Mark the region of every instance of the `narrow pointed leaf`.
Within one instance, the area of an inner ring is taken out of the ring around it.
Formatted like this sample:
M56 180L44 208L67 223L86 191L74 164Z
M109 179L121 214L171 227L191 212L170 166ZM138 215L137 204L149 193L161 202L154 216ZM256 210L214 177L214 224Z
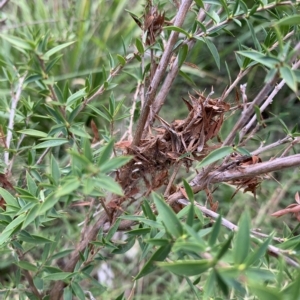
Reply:
M158 194L154 193L152 193L153 199L162 221L165 225L169 233L178 238L179 237L183 234L183 229L181 224L179 220L174 212Z
M229 146L224 146L224 147L217 149L213 151L206 157L195 167L200 168L201 168L213 163L221 159L234 152L234 151L233 147Z

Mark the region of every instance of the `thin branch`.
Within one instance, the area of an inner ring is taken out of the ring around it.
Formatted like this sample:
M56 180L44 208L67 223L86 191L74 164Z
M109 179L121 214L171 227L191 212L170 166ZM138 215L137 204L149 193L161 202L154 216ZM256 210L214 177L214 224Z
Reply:
M272 172L292 167L296 167L300 166L300 154L295 154L297 155L292 155L287 157L279 158L270 161L259 163L245 167L240 167L235 170L226 171L219 173L221 172L216 171L210 174L212 178L211 179L210 183L225 182L244 178L248 178L261 175Z
M229 182L227 181L237 180L245 178L250 178L261 175L271 172L281 170L287 168L300 166L300 154L282 158L278 158L271 161L260 163L242 168L243 167L239 167L234 170L224 171L217 170L207 174L206 168L204 171L206 176L203 176L203 172L200 173L189 183L194 193L197 193L202 190L210 183ZM174 193L168 197L167 202L172 206L177 200L182 198L183 194L179 191Z
M85 235L84 240L80 241L76 248L72 253L70 258L67 263L64 269L65 272L73 272L76 265L80 257L80 253L84 251L91 241L95 239L97 236L99 231L104 225L108 220L105 210L99 216L95 224L91 225L88 230L87 234ZM60 281L56 281L53 286L50 293L50 300L59 300L62 295L64 286L64 282Z
M31 291L38 299L42 299L43 298L41 294L39 292L35 286L33 279L29 271L24 269L23 272L26 279L29 285L29 287ZM24 259L24 254L18 249L16 249L16 253L17 253L19 259L22 260Z
M19 78L19 80L17 88L16 93L12 95L11 110L10 108L9 123L7 129L6 145L7 149L8 150L9 150L11 141L12 139L14 127L14 120L16 112L17 105L20 99L23 88L23 84L25 79L27 75L27 71L23 76ZM4 156L4 161L7 168L9 167L9 151L5 151Z
M37 165L41 164L41 163L45 157L51 149L51 147L47 148L46 148L37 161L36 164Z
M140 93L142 85L141 83L138 83L138 85L135 92L133 99L133 101L132 106L130 110L130 121L128 129L128 140L131 141L132 141L133 137L132 131L133 132L134 115L136 107L136 104L138 96Z
M270 92L275 84L276 80L274 79L273 81L265 84L265 85L255 98L247 108L245 111L243 111L239 119L223 143L223 146L230 145L233 141L236 135L247 122L252 115L254 110L254 106L260 104Z
M2 0L0 3L0 10L10 1L8 0Z
M124 66L132 60L133 60L135 56L136 55L132 53L132 54L126 56L125 61L126 59L126 64L124 65L119 65L110 71L110 74L106 80L106 83L112 80L124 67ZM84 100L83 104L79 110L77 114L83 110L87 105L88 104L95 99L100 95L104 93L106 89L106 84L102 84L96 92L89 97Z
M284 138L273 143L265 146L266 147L261 147L256 150L251 152L251 155L259 155L259 154L267 151L286 143L293 142L293 139L289 136L284 137Z
M283 258L286 262L288 264L294 267L299 268L300 268L300 267L299 263L283 253L283 250L271 245L268 246L268 251L273 254L277 257L279 256ZM205 214L213 218L213 219L217 219L220 215L210 210L205 207L195 203L196 206ZM237 232L239 227L226 219L222 217L222 225L227 228L233 231ZM190 205L190 202L185 199L180 199L179 198L178 203L185 205L185 206ZM261 234L256 232L257 231L251 231L252 235L256 235L261 236Z
M286 182L284 186L278 186L274 191L269 200L260 208L254 221L254 226L260 226L260 225L263 221L264 220L266 215L271 214L276 208L280 200L284 199L285 195L289 191L291 186L298 180L298 170L294 170L293 174L290 179Z
M178 40L179 32L175 31L172 31L164 52L163 54L152 81L151 82L146 95L145 103L143 108L137 125L137 129L133 139L132 146L138 146L143 133L145 125L147 121L150 110L150 108L152 105L160 83L162 79L165 75L166 69L169 63L172 54L173 48L177 41ZM184 0L181 5L175 19L174 26L181 27L185 19L187 13L192 3L192 0Z
M148 119L148 123L151 124L154 122L155 115L158 114L161 108L164 103L174 81L179 71L178 58L179 60L178 54L177 56L174 62L173 61L172 67L168 73L163 83L161 88L154 101L153 106L153 113L152 120ZM205 10L201 9L200 10L197 17L198 21L203 22L206 16L206 10L208 10L210 6L209 4L205 4ZM188 47L188 52L192 49L195 44L197 40L193 39L194 40L187 40L186 43ZM205 24L206 26L209 24Z
M272 104L274 98L286 83L285 80L281 80L281 82L277 85L275 87L271 94L268 97L265 101L260 108L260 112L262 113L270 104ZM247 124L241 131L240 138L240 142L242 139L249 130L257 120L256 116L253 116L252 118ZM296 69L299 68L300 64L300 60L299 60L293 65L292 69Z
M9 166L7 170L7 174L11 174L12 169L14 164L14 162L16 158L17 154L21 154L19 153L15 153L11 159ZM25 138L25 134L22 134L18 141L16 148L16 151L18 151L22 142L23 142L24 138Z

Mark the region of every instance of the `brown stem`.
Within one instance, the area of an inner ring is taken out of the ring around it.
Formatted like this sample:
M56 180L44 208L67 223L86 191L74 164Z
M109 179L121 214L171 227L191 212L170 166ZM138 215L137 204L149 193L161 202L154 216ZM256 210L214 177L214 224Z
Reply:
M31 291L38 299L42 299L43 298L42 296L37 289L34 284L33 279L29 271L27 270L23 270L24 275L29 285L29 287ZM20 260L22 260L24 259L24 255L20 250L16 249L16 251Z
M90 226L88 231L84 238L84 240L80 241L76 249L72 252L71 256L64 269L65 272L73 272L76 265L80 257L79 253L84 251L91 241L92 241L96 238L99 231L101 227L105 226L103 225L108 221L105 210L104 212L100 214L96 223ZM61 297L63 293L64 283L63 281L56 281L52 287L50 293L50 300L59 300Z

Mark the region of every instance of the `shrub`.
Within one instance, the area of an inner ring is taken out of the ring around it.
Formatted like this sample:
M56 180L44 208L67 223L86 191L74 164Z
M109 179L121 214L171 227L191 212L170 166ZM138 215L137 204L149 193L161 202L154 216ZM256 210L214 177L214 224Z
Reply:
M0 3L1 17L0 39L1 89L0 138L1 142L0 207L0 250L2 254L0 292L4 299L61 299L95 299L101 297L116 299L170 296L174 299L230 299L297 299L299 295L299 238L298 227L300 198L297 190L298 168L300 164L298 119L299 43L297 1L219 1L185 0L181 2L147 1L133 11L125 10L136 2L116 1L107 2L97 1L19 1L15 4L5 0ZM115 275L112 285L98 280L95 272L106 263L110 264Z

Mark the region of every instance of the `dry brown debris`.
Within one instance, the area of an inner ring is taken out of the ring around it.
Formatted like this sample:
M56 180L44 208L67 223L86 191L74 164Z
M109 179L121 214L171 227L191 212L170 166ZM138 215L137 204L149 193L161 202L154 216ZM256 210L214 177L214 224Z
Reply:
M131 190L142 179L147 188L148 193L164 184L168 184L169 176L168 171L175 163L182 162L188 169L194 160L198 160L203 158L214 149L220 147L215 145L208 145L207 142L217 136L223 122L225 112L230 108L229 104L217 99L210 99L206 97L202 93L198 93L194 96L190 94L190 101L184 100L189 111L187 118L183 120L175 120L170 124L157 115L156 118L160 123L157 127L153 127L148 134L140 143L139 147L127 147L127 152L134 156L134 160L123 168L122 172L127 171L128 177L124 186L122 181L123 188L130 187ZM127 143L124 140L120 148L124 148Z
M298 191L295 195L295 199L296 203L291 204L287 206L287 207L272 214L271 215L271 216L280 217L287 214L291 213L295 216L298 221L300 221L300 197Z
M162 31L163 26L165 22L165 15L164 11L163 13L158 12L158 7L156 6L152 6L151 2L149 1L145 7L145 11L142 17L143 18L137 18L135 15L131 14L131 16L137 24L144 32L146 35L146 45L152 45L156 42L156 38Z
M244 178L236 180L229 182L231 184L237 186L237 188L231 198L233 198L239 190L243 188L245 193L248 191L252 192L254 196L255 199L256 197L256 190L262 181L262 176L255 176L257 177L249 178ZM250 165L256 164L262 162L260 158L257 156L251 156L239 164L238 168L241 170L246 167Z

